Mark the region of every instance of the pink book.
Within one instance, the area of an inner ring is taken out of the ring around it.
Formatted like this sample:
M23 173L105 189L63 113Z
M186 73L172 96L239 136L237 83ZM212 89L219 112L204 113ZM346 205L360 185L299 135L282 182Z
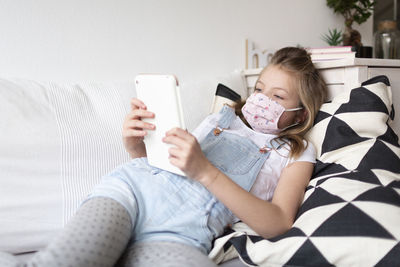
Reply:
M306 50L311 54L318 54L333 53L337 53L352 52L352 46L332 46L328 47L324 47L306 48Z

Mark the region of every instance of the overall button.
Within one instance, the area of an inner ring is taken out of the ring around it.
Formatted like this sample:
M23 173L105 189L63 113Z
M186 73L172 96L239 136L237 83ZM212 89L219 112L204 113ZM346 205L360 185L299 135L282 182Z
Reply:
M153 175L155 175L161 172L160 171L159 169L153 169L149 172Z

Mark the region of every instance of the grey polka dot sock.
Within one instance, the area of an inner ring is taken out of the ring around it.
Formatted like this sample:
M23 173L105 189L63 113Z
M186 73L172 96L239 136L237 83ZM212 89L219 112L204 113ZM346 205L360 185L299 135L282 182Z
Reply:
M125 249L131 235L132 227L130 216L124 207L117 202L109 198L102 198L98 197L89 200L81 206L62 232L47 248L39 252L23 265L25 267L48 267L53 266L67 267L69 266L74 267L83 266L88 267L113 266Z
M116 265L118 267L196 267L216 267L217 265L198 249L191 246L179 243L167 242L140 242L129 247Z

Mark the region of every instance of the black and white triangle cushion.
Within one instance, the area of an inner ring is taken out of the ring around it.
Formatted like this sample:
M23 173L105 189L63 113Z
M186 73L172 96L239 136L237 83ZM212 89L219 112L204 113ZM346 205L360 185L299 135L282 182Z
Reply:
M237 223L221 237L215 240L214 247L209 256L218 263L239 256L243 262L251 266L400 266L400 148L397 136L388 124L394 117L394 112L389 81L386 76L378 76L363 83L361 87L353 89L336 97L329 103L323 105L308 136L317 149L317 161L312 178L307 188L304 200L300 208L293 226L287 233L271 239L263 239L243 223Z

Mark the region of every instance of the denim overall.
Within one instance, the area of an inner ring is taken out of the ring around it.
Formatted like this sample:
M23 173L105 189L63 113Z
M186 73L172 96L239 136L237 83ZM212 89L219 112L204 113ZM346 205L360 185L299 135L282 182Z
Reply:
M130 207L126 197L129 193L126 188L117 189L123 180L135 198L138 211L137 215L133 220L135 224L132 235L132 242L147 241L174 241L196 246L205 253L210 252L212 240L223 233L225 227L235 221L236 217L203 186L197 181L162 170L149 165L146 158L138 158L122 166L104 178L98 189L104 184L103 190L95 190L92 196L102 196L111 197L126 207L129 213ZM236 116L232 108L225 106L221 111L222 115L217 127L207 135L200 145L209 161L244 189L249 191L266 159L270 156L271 145L266 149L261 149L250 140L222 130L228 128ZM274 148L280 144L273 144Z

